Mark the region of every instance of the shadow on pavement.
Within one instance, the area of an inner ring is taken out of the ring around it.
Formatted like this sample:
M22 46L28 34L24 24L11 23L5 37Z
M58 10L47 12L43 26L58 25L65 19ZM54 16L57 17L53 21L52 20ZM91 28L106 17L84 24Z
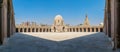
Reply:
M2 45L1 49L0 47L0 52L113 52L111 46L111 42L109 41L107 36L103 33L98 33L92 34L85 36L75 38L62 41L54 41L46 39L40 38L41 37L36 37L21 33L17 33L14 35L9 39L7 44L6 45Z

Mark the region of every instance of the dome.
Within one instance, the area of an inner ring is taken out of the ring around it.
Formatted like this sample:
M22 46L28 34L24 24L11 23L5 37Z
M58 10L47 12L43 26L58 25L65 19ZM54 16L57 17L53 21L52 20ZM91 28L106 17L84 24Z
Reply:
M62 16L60 15L56 15L55 18L55 20L63 20Z
M102 23L98 24L101 25L105 25Z

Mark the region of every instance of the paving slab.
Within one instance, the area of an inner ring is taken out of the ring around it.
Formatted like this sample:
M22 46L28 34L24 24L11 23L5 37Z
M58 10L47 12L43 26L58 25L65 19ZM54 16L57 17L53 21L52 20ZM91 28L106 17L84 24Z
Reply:
M63 33L16 33L11 37L10 37L5 45L0 46L0 52L113 52L115 51L112 51L111 42L108 38L104 33L94 33L88 32L90 33L86 32L67 32Z

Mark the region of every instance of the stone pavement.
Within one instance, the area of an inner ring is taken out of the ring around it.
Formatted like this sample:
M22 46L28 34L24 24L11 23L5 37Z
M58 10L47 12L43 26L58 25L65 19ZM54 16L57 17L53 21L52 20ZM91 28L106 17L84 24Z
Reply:
M9 38L8 42L4 45L0 46L0 52L113 52L112 50L110 41L109 41L107 36L103 33L88 33L82 32L78 33L72 32L69 32L65 33L15 33L15 35L14 35L10 38Z

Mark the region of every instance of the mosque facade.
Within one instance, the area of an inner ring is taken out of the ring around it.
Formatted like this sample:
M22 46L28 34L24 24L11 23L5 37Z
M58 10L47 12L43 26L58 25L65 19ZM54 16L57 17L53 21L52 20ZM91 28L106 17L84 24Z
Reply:
M64 22L64 20L61 15L56 15L54 21L53 25L39 25L34 22L29 23L31 22L24 22L21 24L16 25L16 32L103 32L103 24L100 24L95 26L91 26L89 22L89 20L87 14L85 20L83 24L74 26L66 25Z

